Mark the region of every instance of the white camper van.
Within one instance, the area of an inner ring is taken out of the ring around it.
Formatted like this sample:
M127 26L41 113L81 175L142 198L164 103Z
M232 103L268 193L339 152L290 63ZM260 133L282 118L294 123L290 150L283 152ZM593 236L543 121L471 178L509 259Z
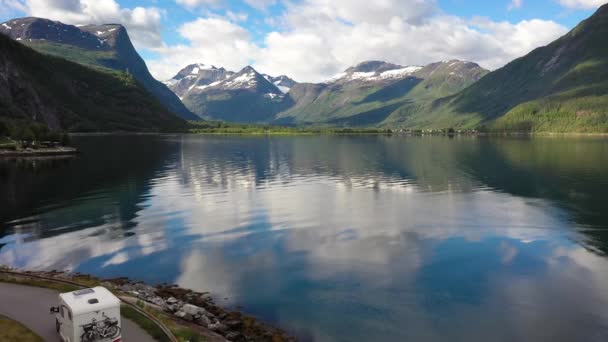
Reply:
M84 289L59 295L59 306L51 308L56 317L56 328L62 340L66 342L121 342L121 336L120 305L120 300L104 287L96 287L94 288Z

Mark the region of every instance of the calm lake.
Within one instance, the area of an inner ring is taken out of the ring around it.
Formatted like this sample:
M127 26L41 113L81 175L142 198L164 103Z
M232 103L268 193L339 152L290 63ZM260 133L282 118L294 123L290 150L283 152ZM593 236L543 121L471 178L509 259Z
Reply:
M0 263L26 269L64 269L107 277L125 276L152 283L168 282L201 291L211 291L220 305L237 306L307 341L608 341L608 138L532 138L355 136L242 137L230 136L86 136L73 139L83 154L71 159L0 160Z

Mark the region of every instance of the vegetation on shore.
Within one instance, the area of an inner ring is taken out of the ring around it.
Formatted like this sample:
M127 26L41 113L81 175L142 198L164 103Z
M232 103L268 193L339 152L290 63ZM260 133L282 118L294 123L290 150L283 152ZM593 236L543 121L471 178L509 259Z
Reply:
M369 127L353 128L328 127L314 126L298 126L294 127L286 126L246 124L231 123L215 121L190 121L189 133L202 134L236 134L269 135L303 135L326 134L390 134L394 132L390 129Z
M0 315L0 341L9 341L32 342L41 342L43 341L40 337L30 330L21 324L7 317Z
M11 121L0 118L0 151L19 151L27 149L37 150L38 149L45 149L67 147L71 145L71 139L67 132L55 130L50 130L46 124L21 120Z

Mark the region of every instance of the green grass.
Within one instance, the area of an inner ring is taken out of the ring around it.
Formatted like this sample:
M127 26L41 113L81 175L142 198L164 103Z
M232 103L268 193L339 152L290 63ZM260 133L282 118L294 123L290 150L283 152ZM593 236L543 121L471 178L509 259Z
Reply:
M151 309L148 306L144 305L143 309L148 313L152 315L163 323L175 336L179 341L200 342L207 340L195 330L189 327L179 324L166 313ZM132 308L123 305L121 309L121 314L125 317L131 320L147 332L158 341L169 341L169 340L161 329L155 324Z
M118 64L117 57L113 51L102 50L104 51L95 51L84 49L74 46L47 41L36 40L32 42L23 41L22 43L40 52L62 58L74 62L102 70L106 72L116 72L109 67L110 63Z
M0 341L8 341L31 342L40 342L44 341L40 337L30 330L21 324L4 316L0 315Z
M4 282L9 283L21 285L52 289L62 293L74 291L79 289L79 287L49 281L38 279L25 277L21 277L0 273L0 282Z
M131 307L122 304L121 309L121 315L137 324L141 328L149 334L156 340L161 342L170 341L164 332L154 323Z

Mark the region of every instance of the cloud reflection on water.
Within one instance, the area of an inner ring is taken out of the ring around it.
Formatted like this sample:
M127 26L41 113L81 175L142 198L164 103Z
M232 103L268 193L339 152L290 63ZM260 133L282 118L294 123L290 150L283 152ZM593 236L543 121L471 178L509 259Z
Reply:
M533 142L435 138L335 137L270 138L170 137L173 148L161 155L149 175L108 187L104 184L99 196L84 196L71 200L68 205L35 214L35 221L15 226L18 234L1 239L0 262L30 269L69 269L109 276L129 276L153 282L176 282L184 286L213 293L306 337L316 340L492 340L603 341L607 337L608 317L603 307L608 303L608 267L604 256L590 251L578 226L598 226L597 215L576 211L597 193L562 176L573 173L569 164L555 169L557 175L543 174L536 177L535 189L522 192L519 177L544 169L538 157L553 155L543 147L537 155L521 157ZM566 205L556 187L584 193L577 205ZM593 156L605 149L602 145L587 152ZM59 233L40 239L49 229ZM79 226L78 230L61 230L70 225Z

